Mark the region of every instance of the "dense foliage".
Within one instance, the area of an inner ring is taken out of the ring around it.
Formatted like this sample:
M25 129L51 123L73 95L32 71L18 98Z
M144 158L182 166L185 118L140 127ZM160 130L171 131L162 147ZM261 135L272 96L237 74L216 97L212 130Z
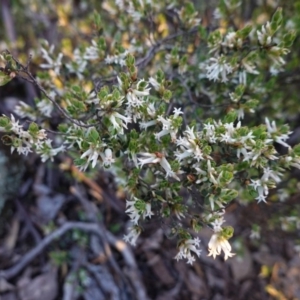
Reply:
M299 25L297 17L286 20L282 8L274 8L270 19L258 15L246 22L242 22L242 2L235 0L220 1L212 16L203 16L201 9L191 2L181 1L103 1L101 9L88 15L83 24L93 26L92 38L84 33L85 27L77 25L83 30L71 41L68 36L56 47L45 40L34 46L41 50L24 63L6 49L1 56L1 86L19 76L36 86L42 95L31 106L21 101L15 108L15 115L1 116L0 131L5 133L2 141L11 147L11 151L24 155L34 152L45 162L62 153L73 158L76 166L82 171L87 172L96 167L108 168L116 177L120 185L128 192L127 213L132 221L132 227L124 239L134 245L142 230L142 224L152 217L169 223L170 235L177 237L179 250L176 259L185 259L192 264L201 253L197 232L206 225L212 229L212 236L208 245L209 255L215 257L223 252L226 259L234 255L228 240L233 234L233 227L224 225L226 217L225 209L233 201L249 202L256 201L262 205L268 201L269 190L279 185L292 167L300 168L300 145L290 146L287 141L292 133L284 121L293 122L297 116L293 111L294 103L282 98L283 93L274 93L283 78L287 58L293 62L293 53L289 54ZM32 59L40 65L35 75L30 71ZM67 18L67 10L61 9L61 23ZM53 129L50 122L52 118L59 119L59 124Z

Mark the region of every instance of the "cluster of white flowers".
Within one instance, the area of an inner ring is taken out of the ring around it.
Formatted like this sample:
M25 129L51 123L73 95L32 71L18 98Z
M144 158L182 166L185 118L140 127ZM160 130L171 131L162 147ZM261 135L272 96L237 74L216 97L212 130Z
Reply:
M270 22L267 22L265 26L264 24L261 29L262 30L257 30L257 34L259 43L264 46L269 46L271 44L272 40L272 33L271 26Z
M42 47L41 48L42 57L48 62L46 63L40 64L41 69L42 68L49 69L53 69L57 76L58 75L60 74L60 69L62 65L62 61L63 55L61 52L57 57L58 58L53 58L50 56L54 56L54 45L51 45L48 51L46 48ZM45 45L48 47L48 43L46 41Z
M253 187L258 193L258 197L256 197L258 203L262 201L262 202L266 202L266 198L269 192L269 189L267 183L269 183L269 179L275 180L274 181L278 184L281 180L280 176L284 175L279 172L275 172L268 167L263 169L264 170L261 179L255 180L251 179L251 183L248 185Z
M11 144L11 154L16 150L20 154L27 156L29 153L34 151L41 156L43 162L50 158L52 160L59 152L63 152L65 150L64 145L54 149L51 145L52 141L49 139L47 139L47 135L44 129L37 129L31 132L29 127L27 131L23 129L23 125L19 125L19 120L16 120L12 114L10 119L4 116L8 122L9 130L6 128L0 127L0 131L5 132L11 132L16 135L10 138L9 144Z
M47 117L51 117L52 112L54 108L53 104L49 99L45 98L43 99L37 103L37 107L41 114ZM54 91L52 91L49 93L49 97L54 100L55 100L56 94Z
M89 47L87 47L85 52L83 56L83 59L88 60L97 60L99 57L99 51L98 46L95 40L92 40L92 45Z
M128 234L123 236L124 241L131 244L132 246L136 246L136 242L138 238L142 231L138 226L134 226L130 228L129 227L129 232Z
M87 65L87 60L90 58L91 59L96 57L97 60L98 56L92 53L88 53L88 48L83 56L78 48L77 47L73 52L73 57L72 62L66 64L66 66L70 73L75 73L79 80L81 80L84 78L83 74L85 70ZM92 50L90 50L90 52L94 51Z
M233 72L233 67L227 61L225 56L221 55L221 56L215 58L215 57L210 58L208 61L206 68L207 74L206 72L206 77L210 80L216 81L220 80L222 82L226 82L229 80L227 76Z
M105 59L105 63L108 64L117 64L115 65L125 66L126 64L125 60L129 52L130 51L124 51L124 52L117 55L107 55Z
M133 121L137 123L137 120L142 118L141 109L143 106L147 106L147 101L150 94L150 87L149 89L148 84L145 80L141 80L136 84L136 88L132 88L128 89L126 97L127 102L126 105L126 111L125 111L127 116L131 116ZM119 85L121 88L122 84L122 83L120 79L118 78Z
M142 168L144 164L155 164L159 163L161 167L165 170L167 178L168 177L172 177L178 180L180 180L171 168L171 167L164 154L162 153L157 152L155 153L139 153L140 156L143 156L138 158L140 167Z
M18 105L16 105L14 109L14 113L18 115L19 117L24 118L28 117L29 118L33 121L35 121L37 117L36 114L36 113L33 108L24 102L23 101L19 101Z
M218 254L219 256L223 250L224 253L224 259L226 260L230 257L234 256L236 254L231 252L231 246L226 237L224 237L223 231L221 226L226 221L221 217L212 222L211 224L213 227L214 233L211 238L208 244L208 248L209 252L208 256L212 256L215 258Z
M185 136L180 138L176 140L176 143L178 147L176 153L175 152L176 157L179 162L182 160L190 157L195 159L198 163L200 160L209 159L207 158L213 159L210 157L204 157L203 153L198 144L197 143L197 139L200 137L196 137L193 128L187 127L187 129L185 132Z
M126 12L129 18L115 18L117 30L121 29L131 41L119 44L112 40L107 43L107 33L91 41L88 47L82 45L74 50L62 73L63 54L54 55L54 47L45 43L41 50L43 59L47 62L40 67L52 71L37 78L36 83L45 94L33 108L21 101L14 111L21 117L39 121L54 115L53 110L61 105L60 113L66 117L58 129L61 134L62 146L54 148L45 131L33 123L26 131L14 118L0 117L0 131L12 134L7 136L11 150L25 155L35 151L44 162L68 148L78 157L74 163L82 172L98 166L126 170L126 184L131 196L126 202L126 211L133 225L124 239L135 246L142 229L141 223L154 215L174 219L176 229L180 228L177 260L184 259L191 265L201 253L199 238L193 238L183 225L184 219L190 219L194 231L210 223L214 232L208 244L209 256L215 257L223 252L226 259L233 256L228 240L234 231L223 225L225 208L228 203L241 195L237 178L240 172L246 174L245 183L242 189L258 202L266 202L270 190L282 180L285 169L292 167L300 168L300 148L291 148L288 143L290 132L287 126L277 126L266 117L265 124L247 127L244 118L247 113L256 111L259 95L266 94L267 89L256 79L268 61L272 75L280 71L285 62L284 57L289 51L286 47L293 42L293 35L286 35L283 43L272 44L277 40L275 34L281 25L282 16L279 8L271 21L259 28L252 24L236 31L227 32L217 30L201 36L201 40L209 49L207 56L199 55L195 44L177 43L183 32L174 32L164 38L164 29L157 35L152 31L142 40L135 23L147 15L146 9L151 6L151 15L164 5L149 0L129 1L118 0L114 3L104 2L103 9L115 16L121 11ZM166 9L174 9L188 35L200 32L206 28L199 26L200 19L191 1L176 10L175 0ZM224 0L214 15L220 18L232 13L242 2L237 0ZM205 198L203 210L197 216L189 204L194 201L192 189ZM91 81L82 84L91 69L94 74L88 78L99 78L102 82L91 92ZM274 142L289 148L286 155L279 156L275 148ZM183 188L192 197L185 203L181 194ZM103 68L94 68L94 60L110 65ZM186 113L193 104L193 112L194 119ZM55 74L64 86L59 91ZM229 101L225 114L222 100ZM97 27L104 31L99 15ZM201 104L211 106L212 110L203 110ZM203 94L209 103L200 103ZM71 81L64 73L73 75ZM138 57L137 64L133 53ZM124 167L126 162L130 167Z
M195 260L195 258L193 254L191 253L194 253L198 256L196 257L200 257L202 250L197 248L200 244L200 240L197 236L196 238L187 239L179 243L179 251L175 257L176 260L186 259L188 264L193 264Z
M127 200L126 202L126 206L127 210L126 211L128 214L132 222L136 225L137 225L140 218L145 219L146 219L146 217L152 218L150 217L154 214L153 213L151 210L151 205L150 203L146 203L143 201L135 197L133 197L131 201Z
M265 120L268 132L268 137L274 139L275 136L275 142L276 142L286 147L290 148L290 145L285 142L289 137L289 136L292 132L290 131L286 133L281 134L277 129L275 121L270 122L268 118L265 119Z

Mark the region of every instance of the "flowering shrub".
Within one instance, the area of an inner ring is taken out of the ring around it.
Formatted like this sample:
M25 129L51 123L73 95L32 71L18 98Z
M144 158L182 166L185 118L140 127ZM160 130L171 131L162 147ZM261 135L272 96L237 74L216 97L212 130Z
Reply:
M300 145L290 147L287 141L291 132L288 126L269 119L267 112L263 121L255 117L255 113L263 111L266 91L270 78L275 78L284 71L285 59L296 36L293 26L284 21L281 7L277 9L270 20L261 25L251 22L242 26L233 18L239 11L241 2L236 0L221 1L214 13L214 19L202 22L200 13L191 2L181 1L103 1L101 12L93 14L95 35L89 44L84 41L71 51L60 51L45 41L41 42L40 53L43 61L39 66L41 70L35 76L30 72L31 56L26 63L22 63L7 50L1 54L1 85L5 84L15 77L21 77L35 85L41 93L41 97L35 100L35 107L22 102L15 107L15 115L0 117L0 131L5 133L3 140L14 151L24 155L34 152L40 156L43 162L53 158L63 152L74 158L74 164L83 172L99 166L110 169L120 180L128 192L126 211L132 222L132 227L124 239L134 246L142 230L142 223L151 218L170 219L171 230L177 237L179 251L175 259L185 259L192 264L201 253L199 239L196 235L205 225L212 229L212 236L208 244L209 256L215 257L223 252L225 259L234 255L228 240L233 236L233 227L224 225L226 217L225 209L234 200L266 202L270 190L276 187L290 167L300 168ZM54 136L47 121L54 117L61 118ZM274 144L279 144L286 149L286 153L280 156ZM32 121L27 127L24 117ZM223 20L230 20L222 28Z

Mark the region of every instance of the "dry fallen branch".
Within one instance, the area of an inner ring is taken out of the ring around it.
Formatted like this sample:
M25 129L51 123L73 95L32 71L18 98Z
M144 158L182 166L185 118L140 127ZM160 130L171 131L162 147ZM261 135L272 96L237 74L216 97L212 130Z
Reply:
M123 278L122 272L119 270L119 266L113 258L111 254L110 246L112 246L121 253L125 263L128 268L126 273L135 291L135 295L137 295L137 299L147 299L146 291L143 283L141 279L141 275L138 268L135 258L131 250L124 241L117 238L105 228L105 227L102 223L98 221L98 225L101 229L101 232L104 236L104 244L105 252L111 264L115 271ZM76 187L71 187L72 194L76 196L86 212L88 217L92 221L97 222L97 208L83 196L78 186Z
M46 247L54 241L54 240L59 238L69 231L75 229L93 233L101 237L102 236L100 233L101 229L98 224L93 223L73 222L67 222L58 229L47 236L35 247L23 256L23 258L15 265L10 268L0 272L0 278L10 279L17 275L24 268L33 260L40 254L44 251Z

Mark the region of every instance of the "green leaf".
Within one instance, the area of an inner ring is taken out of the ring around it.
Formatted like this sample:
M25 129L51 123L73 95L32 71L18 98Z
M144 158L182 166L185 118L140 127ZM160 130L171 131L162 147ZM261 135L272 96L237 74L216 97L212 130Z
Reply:
M88 141L94 143L98 142L99 140L99 134L95 128L92 128L88 136Z
M137 90L144 91L145 87L146 89L147 83L147 82L143 80L144 81L140 81L137 87L139 89Z
M229 123L234 122L237 118L238 115L236 111L232 110L223 118L224 123Z
M102 50L105 50L106 46L106 41L104 37L99 37L97 44Z
M295 155L300 156L300 144L297 144L297 145L293 147L293 150L294 154L297 154Z
M220 194L219 198L222 202L226 202L227 203L233 200L234 199L238 196L238 191L231 189L223 189Z
M219 181L222 187L223 186L224 186L228 184L232 181L233 177L233 173L229 171L222 171L222 173Z
M99 99L103 99L104 98L108 95L109 91L108 87L107 86L103 86L105 87L102 87L100 91L99 91L97 95Z
M271 22L273 23L273 22L279 25L282 23L283 17L282 12L282 8L280 7L278 7L272 18Z
M13 79L13 78L1 72L0 73L0 86L3 86Z
M58 126L58 130L61 132L66 133L68 131L69 127L67 124L59 124Z
M128 68L132 68L130 67L134 66L135 62L135 59L133 55L129 54L128 54L126 58L126 64Z
M195 8L193 3L192 2L188 2L185 7L185 10L187 14L191 15L195 13Z
M5 116L1 116L0 119L0 127L7 129L5 130L10 130L11 126L10 120L9 118Z
M206 40L207 38L207 29L205 27L200 25L198 29L199 34L202 39Z
M159 83L162 83L163 79L164 81L165 76L164 72L160 69L157 71L156 78Z
M283 45L281 46L286 47L290 47L292 46L294 41L296 37L296 33L295 31L291 31L284 35L283 40Z
M243 39L247 38L250 33L251 32L253 27L250 25L245 26L243 29L242 29L238 31L237 30L237 35Z
M222 229L222 234L221 232L222 237L226 238L227 240L231 238L232 237L234 232L234 228L231 226L227 226Z
M28 130L30 134L34 136L39 132L39 128L37 124L33 122L29 125L29 126Z
M76 85L74 85L73 87L72 85L72 90L76 93L80 93L81 89L81 87Z
M98 31L99 30L102 28L102 23L100 14L96 11L95 10L93 16L94 18L94 22Z
M163 94L163 100L165 100L167 102L170 100L172 96L172 92L168 90L165 90Z
M253 109L257 107L259 103L259 100L255 99L251 99L247 101L246 101L244 105L244 107L249 109Z

